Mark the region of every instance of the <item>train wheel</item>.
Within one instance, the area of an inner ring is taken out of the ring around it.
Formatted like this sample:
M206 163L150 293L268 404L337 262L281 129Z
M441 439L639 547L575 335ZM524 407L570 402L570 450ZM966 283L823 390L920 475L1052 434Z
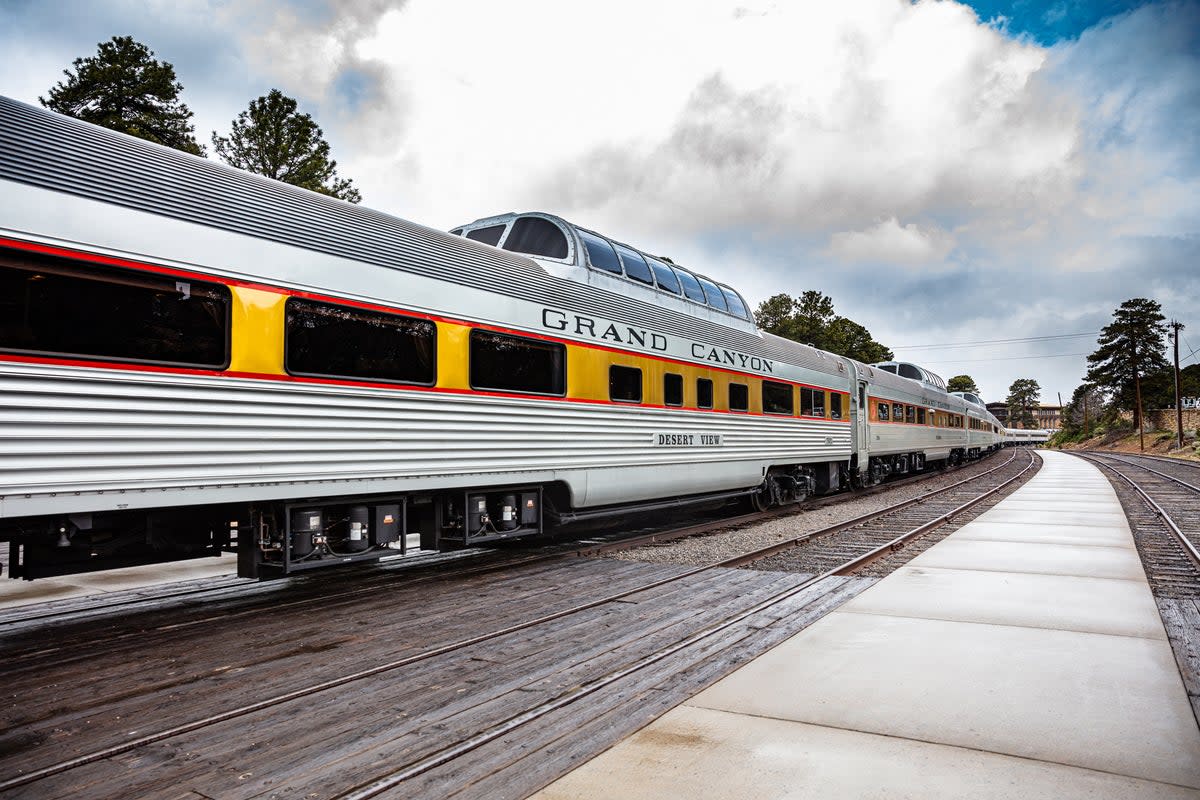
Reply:
M765 511L773 506L773 495L771 483L768 479L754 492L749 495L749 501L752 509L759 512Z

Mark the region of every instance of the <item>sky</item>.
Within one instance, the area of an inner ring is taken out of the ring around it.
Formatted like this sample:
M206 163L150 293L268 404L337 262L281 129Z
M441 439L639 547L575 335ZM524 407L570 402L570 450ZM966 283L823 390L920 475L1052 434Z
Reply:
M369 207L441 229L505 211L546 210L737 287L753 306L774 294L819 290L897 354L944 376L970 374L988 401L1003 400L1018 377L1038 380L1044 402L1066 401L1082 379L1099 332L1123 300L1146 296L1187 326L1181 337L1183 365L1200 361L1200 2L846 0L792 2L621 0L589 5L548 0L459 3L431 0L0 0L0 94L36 104L72 64L114 35L131 35L175 67L202 143L272 87L294 97L323 127L341 176L352 179Z

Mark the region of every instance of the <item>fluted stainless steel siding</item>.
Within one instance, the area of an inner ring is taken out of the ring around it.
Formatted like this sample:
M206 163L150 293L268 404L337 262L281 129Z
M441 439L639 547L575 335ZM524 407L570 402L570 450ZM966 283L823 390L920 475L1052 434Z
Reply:
M515 399L215 377L152 374L34 364L2 364L0 376L0 492L5 496L4 517L33 512L21 497L173 488L330 482L379 478L475 476L479 483L495 483L514 473L552 471L574 486L583 505L614 500L587 500L585 470L744 462L747 486L763 464L779 461L846 458L849 426L769 418L541 400ZM627 500L687 492L697 484L687 471L662 469L655 483L629 486ZM722 434L722 447L661 449L652 445L653 434L680 430ZM155 498L127 498L136 506L155 505ZM322 493L309 486L297 495ZM216 501L197 495L191 502Z

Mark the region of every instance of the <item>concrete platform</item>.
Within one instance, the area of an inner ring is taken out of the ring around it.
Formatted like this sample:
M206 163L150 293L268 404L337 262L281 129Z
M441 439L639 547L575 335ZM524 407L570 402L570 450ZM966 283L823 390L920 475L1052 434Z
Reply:
M850 602L539 793L538 798L934 798L1200 798L1200 734L1117 497L1095 467L1069 455L1045 451L1042 472L1006 500Z

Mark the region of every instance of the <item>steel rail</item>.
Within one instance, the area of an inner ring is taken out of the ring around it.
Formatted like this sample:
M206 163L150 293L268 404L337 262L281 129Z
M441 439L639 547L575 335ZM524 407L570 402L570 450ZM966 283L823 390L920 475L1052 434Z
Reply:
M632 674L798 595L832 577L843 575L863 564L868 557L896 546L898 542L920 536L995 494L1021 477L1037 464L1037 457L1030 453L1030 462L1020 473L969 502L863 556L856 557L838 567L808 579L683 639L591 681L578 685L534 708L513 716L465 740L437 752L413 764L356 786L336 796L337 800L367 800L511 733L521 726L574 703ZM745 563L746 556L740 556L699 568L695 572L736 563ZM996 469L954 485L984 478ZM761 550L775 550L775 545ZM906 501L902 507L913 504Z
M1136 462L1127 457L1123 457L1113 454L1094 454L1089 457L1093 460L1106 458L1141 469L1178 484L1199 494L1200 494L1200 487L1187 482L1175 476L1169 475L1147 466ZM1137 455L1131 458L1153 458L1157 461L1164 461L1165 459Z
M1200 573L1200 551L1179 527L1169 513L1165 510L1134 480L1100 458L1092 456L1080 456L1091 462L1104 467L1127 483L1141 498L1155 515L1160 519L1191 561L1196 570ZM1138 464L1118 459L1121 463L1159 475L1200 493L1200 488L1179 480Z
M1034 467L1039 458L1031 451L1026 454L1031 456L1030 462L1021 472L985 493L923 525L888 542L848 562L833 573L837 575L846 575L863 566L901 548L904 544L948 523L953 518L981 503L999 492L1005 487L1021 478L1024 474Z
M724 528L745 525L789 515L799 509L810 510L866 497L935 477L937 473L923 473L865 489L818 498L801 506L793 505L704 522L693 525L578 547L565 542L559 552L502 560L498 563L468 566L455 571L413 578L408 584L487 573L517 565L536 563L566 557L610 552L697 535ZM84 607L44 611L22 615L16 608L10 616L0 615L0 633L37 622L83 619L120 609L129 608L211 593L238 591L249 595L269 591L269 584L237 578L229 578L218 585L163 592L121 600L112 600ZM379 590L374 580L342 591L289 601L271 606L271 610L333 601ZM441 562L433 557L417 563L405 562L399 557L385 557L377 566L378 572L370 577L384 580L394 573L439 566ZM263 613L255 608L150 628L149 631L173 630ZM110 637L109 642L146 634L147 629ZM37 654L50 654L62 648L38 649ZM498 551L486 550L473 555L482 558ZM441 561L455 561L465 557L457 552L453 557Z
M1084 455L1118 457L1123 456L1186 466L1200 471L1200 461L1195 461L1190 459L1170 457L1143 453L1126 453L1122 451L1088 450L1079 450L1075 454Z
M619 539L603 543L584 546L575 551L578 556L618 551L675 540L726 528L750 524L788 516L798 511L809 511L879 494L914 483L919 483L945 473L923 472L906 478L894 480L864 489L838 493L783 506L724 519L705 522L692 526ZM944 489L951 488L991 472L963 480ZM932 496L944 490L937 489L922 497ZM995 469L1001 468L1011 462L1011 458ZM779 546L784 549L791 545L790 541ZM804 537L792 541L800 544ZM957 470L962 466L950 468Z
M739 566L757 561L807 543L813 539L834 534L846 529L854 527L914 505L924 502L969 483L982 479L1005 468L1015 460L1019 451L1014 451L1005 462L988 471L883 509L865 514L847 521L796 537L787 541L773 544L756 551L721 562L721 566Z
M491 632L470 637L294 690L145 735L22 774L0 782L0 792L26 785L30 783L152 744L310 696L461 649L505 636L610 603L717 568L735 566L736 562L745 563L746 555L687 569L682 572L546 615L508 626ZM989 471L919 497L903 501L893 507L858 518L851 524L856 524L937 496L948 490L983 478L1008 465L1016 457L1015 453L1006 463ZM778 544L754 552L749 560L757 560L776 551ZM793 594L830 575L821 574L795 587ZM557 553L525 561L571 558L573 553ZM831 532L845 528L845 524L831 526ZM711 526L729 524L716 520ZM806 538L822 535L823 531L818 531ZM490 568L503 568L503 563Z

